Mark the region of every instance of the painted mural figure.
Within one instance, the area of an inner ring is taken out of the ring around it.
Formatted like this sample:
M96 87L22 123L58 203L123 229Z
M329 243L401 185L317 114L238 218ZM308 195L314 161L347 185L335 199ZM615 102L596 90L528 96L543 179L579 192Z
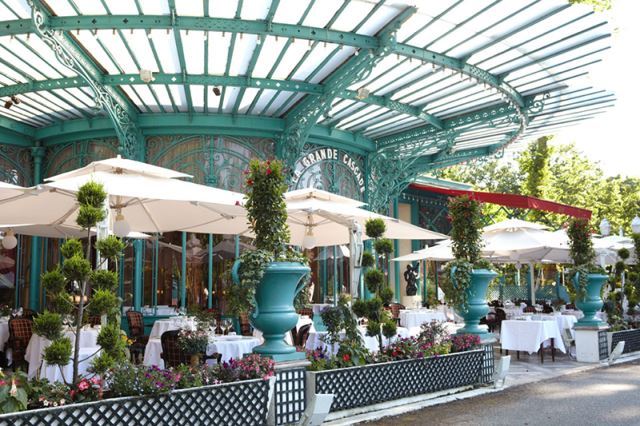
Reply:
M404 278L407 284L406 287L406 296L415 296L417 293L417 287L416 283L418 274L416 265L415 269L412 265L408 265L404 273Z

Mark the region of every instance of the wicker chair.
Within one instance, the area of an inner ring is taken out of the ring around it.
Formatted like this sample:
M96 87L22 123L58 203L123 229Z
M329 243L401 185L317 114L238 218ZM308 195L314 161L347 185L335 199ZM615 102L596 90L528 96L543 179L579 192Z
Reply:
M240 329L242 335L245 336L252 336L252 331L251 326L248 315L246 312L244 312L239 314Z
M22 314L22 318L24 319L33 320L36 315L37 317L37 312L33 310L26 308L28 309L23 309Z
M298 310L297 313L302 316L305 315L309 317L311 319L313 319L313 310L310 308L302 308Z
M536 313L537 311L535 307L531 306L528 306L523 309L524 314L525 313Z
M161 337L161 343L162 349L161 358L164 360L165 368L173 367L177 367L182 364L190 364L190 356L180 349L178 345L178 340L179 330L171 330L163 333ZM207 359L215 359L218 364L220 364L222 355L218 353L215 353L209 356L203 353L201 356L201 363L205 363Z
M404 305L397 303L393 303L389 305L392 316L392 319L395 320L398 325L400 324L400 310L406 309Z
M311 328L311 324L307 324L300 327L300 328L297 332L297 338L294 344L298 347L303 348L306 346L306 342L309 336L310 328Z
M25 358L24 358L26 349L33 333L32 329L33 325L33 321L29 319L19 318L14 318L9 320L8 326L9 328L9 338L6 347L12 349L12 355L14 368L22 366L26 364Z
M101 325L101 317L99 316L90 316L88 319L89 324L92 328L93 327Z
M129 310L126 314L129 331L129 336L133 341L133 342L129 349L130 351L132 362L137 363L144 355L145 348L148 341L148 337L144 335L144 325L142 313Z

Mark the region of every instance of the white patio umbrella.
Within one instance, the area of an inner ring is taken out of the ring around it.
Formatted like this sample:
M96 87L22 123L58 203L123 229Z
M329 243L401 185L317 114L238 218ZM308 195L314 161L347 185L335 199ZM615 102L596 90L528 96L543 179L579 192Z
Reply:
M245 217L245 210L238 204L242 199L242 194L197 184L177 179L188 175L130 160L115 158L107 160L95 162L83 168L47 179L47 183L31 189L23 194L0 201L0 223L23 223L74 226L78 208L75 195L80 186L91 181L103 184L108 196L108 204L115 214L113 226L125 236L131 230L142 232L163 232L180 230L206 223L211 233L236 233L231 225L236 217Z
M12 184L0 181L0 200L17 196L22 194L27 188L22 187Z
M4 232L11 230L13 233L22 235L64 239L69 238L86 238L88 232L78 226L62 225L31 225L21 224L19 225L0 225L0 231ZM131 231L124 237L131 239L148 239L152 236L139 232ZM92 228L91 233L92 236L96 234L96 230Z

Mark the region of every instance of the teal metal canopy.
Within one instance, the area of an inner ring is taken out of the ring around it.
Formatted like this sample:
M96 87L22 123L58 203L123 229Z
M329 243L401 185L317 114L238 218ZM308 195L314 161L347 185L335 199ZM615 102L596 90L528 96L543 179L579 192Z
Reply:
M367 154L370 175L388 198L420 173L482 156L498 154L509 144L562 128L601 114L614 104L614 94L590 85L588 68L602 60L610 43L610 29L602 17L587 7L560 0L458 0L418 1L415 7L404 1L327 0L0 0L0 143L29 146L45 146L94 137L118 136L122 153L131 157L144 157L144 136L193 129L272 137L277 141L277 153L291 165L299 156L306 140Z

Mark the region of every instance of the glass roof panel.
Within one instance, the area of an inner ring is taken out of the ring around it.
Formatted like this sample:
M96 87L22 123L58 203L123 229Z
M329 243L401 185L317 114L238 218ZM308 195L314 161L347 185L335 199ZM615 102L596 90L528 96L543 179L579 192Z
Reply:
M350 1L331 26L332 29L342 31L352 31L358 22L362 21L374 6L374 4L357 1Z
M64 75L59 72L57 68L53 68L49 63L45 62L35 49L33 51L28 47L31 47L30 39L38 39L34 36L27 39L27 35L18 35L13 40L9 39L10 40L7 46L6 46L13 56L19 59L20 62L28 65L28 67L35 70L42 75L46 76L46 78L60 78ZM13 59L8 61L17 66L19 65ZM9 56L4 56L3 59L8 60Z
M5 4L0 4L0 19L5 21L5 19L9 20L18 18L27 19L31 17L31 9L28 4L26 0L4 0L3 3Z
M338 50L338 52L334 55L331 58L309 81L312 83L318 83L322 81L336 69L339 65L348 60L352 56L355 49L351 47L345 47Z
M341 6L343 2L342 0L323 0L315 2L303 23L304 26L325 27L336 12Z
M300 41L289 45L280 63L274 65L276 67L272 77L275 79L286 79L293 69L295 65L299 63L303 56L308 52L309 46L308 42L304 41ZM314 58L324 50L321 43L311 50L311 54ZM285 45L285 41L280 38L278 43L283 46ZM294 73L293 79L300 80Z
M156 30L151 32L151 39L160 61L162 70L167 73L180 73L181 71L176 44L172 31L167 32L162 30Z
M189 59L185 59L186 67L187 74L204 74L204 62L205 32L201 31L191 31L187 32L183 30L180 31L184 57Z
M320 63L322 63L337 46L333 44L327 43L326 48L323 43L320 43L312 50L313 56L311 59L311 55L306 59L294 74L291 78L295 80L306 80L310 73L314 71Z
M73 7L68 0L47 0L46 2L48 6L52 9L55 15L60 16L73 16L77 15L77 14Z
M254 114L263 114L263 111L266 106L269 102L273 96L275 96L276 92L275 90L267 89L262 92L262 93L257 101L253 111Z
M260 90L256 88L249 88L246 89L242 98L239 105L238 112L242 114L246 114L249 107Z
M141 99L133 88L132 86L126 85L120 85L121 88L125 93L140 110L143 111L145 110L143 101Z
M190 93L191 95L191 99L193 107L196 112L203 112L204 108L204 85L189 85Z
M76 75L76 73L60 63L52 49L39 38L32 34L28 39L28 43L31 49L33 49L47 64L56 69L58 73L67 77ZM21 35L23 36L15 36L26 42L27 36Z
M217 75L222 75L225 73L226 65L228 58L228 52L231 40L231 36L227 34L223 37L222 32L209 32L208 55L208 69L210 74Z
M134 53L136 61L140 65L140 69L147 69L156 72L160 72L159 65L155 59L148 36L145 30L135 30L132 32L126 33L125 37L131 49Z
M189 1L176 1L175 4L176 8L176 12L178 15L189 16L203 16L204 12L204 3L200 0L191 0Z
M161 108L156 101L154 96L148 85L144 84L142 85L134 85L132 86L135 90L139 97L146 106L150 108L152 112L161 112Z
M188 106L185 93L184 86L180 85L173 84L168 86L174 103L180 112L185 112L188 110Z
M13 53L15 48L14 44L17 45L17 41L15 40L5 45L0 45L0 55L4 61L17 71L18 75L21 75L23 81L25 77L31 80L42 80L47 77L27 62Z
M256 46L257 36L245 34L241 37L236 37L233 55L230 68L229 69L229 75L234 76L241 75L245 75L254 50Z
M269 36L264 39L260 53L260 55L252 73L251 77L258 78L265 78L273 67L275 58L279 56L286 42L276 42L274 37ZM298 43L295 43L291 46L295 48Z
M168 3L166 0L138 0L143 14L152 15L168 15L170 11Z
M280 0L279 6L274 16L274 22L291 24L295 24L301 19L304 12L308 6L311 0Z
M79 1L74 2L79 9L81 14L88 15L103 15L107 13L107 12L100 0L83 0Z
M108 4L109 10L112 14L117 15L137 15L138 11L135 0L118 0L116 1L110 1ZM163 1L165 0L158 0Z
M106 70L108 74L119 74L120 72L116 64L112 61L107 52L102 48L98 42L98 40L102 40L103 34L105 38L107 33L111 34L111 31L107 30L101 30L97 32L97 36L87 30L83 30L79 32L81 33L74 35L80 42L85 51L90 53L91 56Z
M363 23L357 31L358 34L368 35L372 36L377 34L383 27L403 10L403 8L397 7L392 7L385 5L383 5L375 11L371 17Z
M160 105L165 112L173 112L171 100L166 86L157 84L152 84L154 85L150 85L150 88L157 98Z
M251 20L261 20L265 19L270 8L272 1L270 0L252 0L250 1L245 1L242 6L241 17L242 19Z
M209 0L209 16L215 16L225 18L233 18L235 17L238 1L239 0Z
M225 93L223 101L222 110L223 113L231 113L235 104L237 97L239 93L240 89L236 87L227 87Z

